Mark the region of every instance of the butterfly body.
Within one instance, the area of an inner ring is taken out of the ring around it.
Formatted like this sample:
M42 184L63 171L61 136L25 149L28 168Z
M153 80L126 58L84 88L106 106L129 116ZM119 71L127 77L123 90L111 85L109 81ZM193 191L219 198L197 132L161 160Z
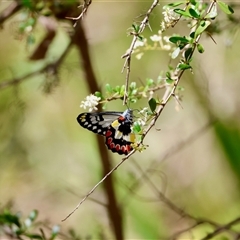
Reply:
M123 112L110 112L88 113L84 113L80 114L77 118L78 123L83 127L95 133L105 136L105 143L109 150L113 152L117 152L119 154L123 154L127 155L132 149L131 145L135 140L135 136L132 132L132 127L133 121L132 110L128 109Z

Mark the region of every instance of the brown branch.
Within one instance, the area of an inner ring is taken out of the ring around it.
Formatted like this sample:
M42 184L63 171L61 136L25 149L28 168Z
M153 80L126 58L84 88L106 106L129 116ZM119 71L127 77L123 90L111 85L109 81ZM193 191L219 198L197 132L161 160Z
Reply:
M216 229L211 233L208 234L208 235L201 239L202 240L204 240L211 239L224 231L231 229L231 227L232 227L237 224L240 223L240 217L237 217L237 218L226 224L221 226Z
M73 18L75 17L66 17L66 19L74 20L75 22L73 26L73 27L77 27L76 26L79 20L83 19L83 17L87 12L89 6L91 5L92 1L93 0L84 0L84 3L81 5L79 6L82 7L82 12L78 15L80 16Z
M131 44L129 49L127 51L122 57L122 58L126 58L122 71L123 72L126 67L127 70L125 86L125 91L124 96L123 105L126 105L127 101L128 86L130 73L131 55L132 55L134 47L140 33L142 33L147 25L148 25L150 15L155 7L158 5L159 1L160 0L154 0L151 6L147 12L145 17L141 23L139 27L137 34L134 34L134 36Z

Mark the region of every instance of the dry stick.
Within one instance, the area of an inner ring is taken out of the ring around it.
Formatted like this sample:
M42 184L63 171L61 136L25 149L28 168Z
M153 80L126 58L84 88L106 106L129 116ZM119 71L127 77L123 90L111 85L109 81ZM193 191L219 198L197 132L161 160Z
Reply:
M140 33L142 33L145 28L147 25L148 24L150 15L154 8L158 5L159 1L160 0L154 0L154 1L151 6L147 12L145 17L141 23L139 27L139 31L135 34L134 35L132 42L129 49L127 51L121 58L126 58L122 71L123 74L124 69L127 68L126 80L125 85L125 89L124 96L123 105L126 105L127 101L127 97L129 80L130 70L131 56L136 42Z
M118 167L122 165L124 161L128 159L136 150L135 149L129 153L125 158L124 157L120 163L119 163L110 171L93 187L77 205L74 209L75 210L71 211L64 219L61 220L63 221L67 220L80 206L95 190L103 181L104 183L104 180L116 170L117 170Z
M218 228L211 233L208 234L208 235L201 239L202 240L212 239L215 236L226 230L228 230L234 225L240 222L240 217L239 217L226 224L227 225L223 225Z
M86 14L87 11L89 6L91 5L92 1L93 0L89 0L88 2L85 0L83 6L82 4L83 9L79 16L75 18L73 17L66 17L66 19L74 20L76 21L73 26L74 27L75 27L79 19L83 18L84 14Z

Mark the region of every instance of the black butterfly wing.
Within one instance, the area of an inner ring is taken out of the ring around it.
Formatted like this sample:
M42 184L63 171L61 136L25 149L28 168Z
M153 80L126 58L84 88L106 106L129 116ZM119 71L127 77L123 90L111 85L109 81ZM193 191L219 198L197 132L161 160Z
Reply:
M81 113L77 118L78 123L84 128L85 128L95 133L105 136L107 130L110 125L122 115L122 112L99 112L94 113Z

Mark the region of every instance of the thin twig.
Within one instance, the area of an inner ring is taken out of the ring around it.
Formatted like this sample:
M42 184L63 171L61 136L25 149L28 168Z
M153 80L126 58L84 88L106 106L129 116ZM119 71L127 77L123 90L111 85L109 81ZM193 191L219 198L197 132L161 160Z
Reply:
M74 20L75 22L73 26L74 28L78 22L78 20L82 19L83 17L87 12L89 6L91 5L92 1L93 0L86 1L88 0L84 0L84 2L81 7L82 7L82 12L78 15L80 16L73 18L75 17L66 17L66 19Z
M226 230L228 230L234 225L239 223L240 221L240 217L237 217L237 218L233 220L227 224L223 225L216 229L211 233L208 234L208 235L201 239L202 240L206 240L211 239L216 236L222 232Z
M128 156L132 155L135 150L132 151L132 152L128 154L129 155L124 158L123 158L121 162L117 164L114 168L112 168L110 172L109 172L94 186L85 196L77 205L74 209L75 210L71 211L64 219L61 220L63 221L67 220L80 206L95 190L101 183L105 181L106 178L110 175L116 170L117 170L118 167L122 165L124 161L128 159Z
M155 7L158 5L159 1L160 0L154 0L151 6L147 12L145 17L141 23L138 30L137 34L134 34L132 42L129 49L127 51L122 57L122 58L126 58L122 71L123 72L126 67L127 70L125 88L124 98L123 103L123 105L126 105L127 101L128 86L129 80L130 72L131 56L136 42L140 33L142 33L145 28L148 24L150 15Z

